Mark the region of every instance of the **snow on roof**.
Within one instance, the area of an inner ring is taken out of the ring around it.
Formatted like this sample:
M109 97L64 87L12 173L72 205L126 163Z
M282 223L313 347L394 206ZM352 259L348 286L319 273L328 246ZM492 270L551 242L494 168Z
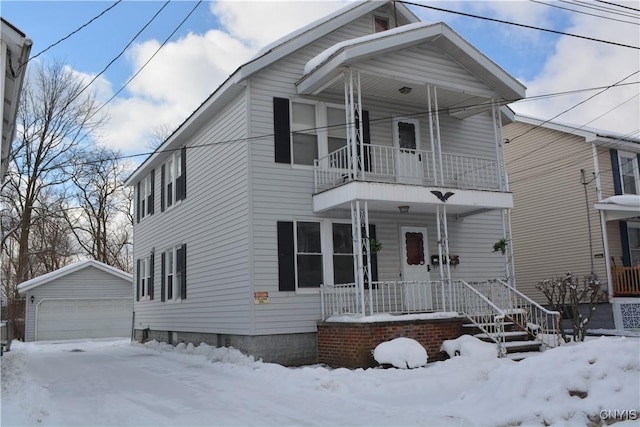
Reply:
M342 41L328 48L307 62L304 69L304 75L308 74L340 50L346 47L364 43L386 37L433 25L433 24L422 22L419 22L405 25L381 32L371 34L353 39Z
M612 196L605 199L599 203L617 204L615 205L634 207L640 209L640 195L626 194L628 195L622 195Z
M116 268L95 260L83 260L37 277L24 282L18 285L18 290L20 294L23 294L29 290L46 283L72 273L88 267L94 267L124 280L133 282L133 275Z

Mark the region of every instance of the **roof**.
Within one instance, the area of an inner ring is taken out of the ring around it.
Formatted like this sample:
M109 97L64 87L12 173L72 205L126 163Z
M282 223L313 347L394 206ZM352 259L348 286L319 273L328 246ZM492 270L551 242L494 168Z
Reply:
M242 65L229 77L174 131L131 175L126 181L126 185L133 185L143 174L162 163L166 154L172 150L177 148L204 123L243 90L242 82L251 76L286 56L319 39L348 23L389 3L393 3L396 13L412 23L420 21L404 4L387 0L365 0L349 3L344 7L331 14L321 18L287 35L262 49L253 59Z
M605 147L640 153L640 138L629 137L628 135L618 134L613 131L608 131L580 126L559 123L523 115L516 114L515 121L570 134L584 138L586 142Z
M105 272L111 274L115 277L131 282L133 281L133 275L116 268L95 260L84 260L66 266L54 271L45 274L24 282L18 285L18 290L21 295L34 288L73 273L89 267L93 267Z
M430 24L419 22L402 26L382 32L372 34L338 43L327 49L306 63L302 79L298 83L298 93L312 93L334 79L338 75L343 72L342 66L394 52L425 43L429 43L440 49L472 73L482 80L505 99L509 100L522 99L525 95L525 86L484 55L447 25L443 23Z

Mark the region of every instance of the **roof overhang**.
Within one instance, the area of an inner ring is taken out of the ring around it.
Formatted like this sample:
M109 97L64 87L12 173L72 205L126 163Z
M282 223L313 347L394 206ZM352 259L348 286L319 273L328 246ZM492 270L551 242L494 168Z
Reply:
M495 95L505 100L518 100L525 96L525 87L518 81L481 53L444 23L433 24L415 23L383 32L346 41L338 44L322 53L308 63L306 73L297 83L298 94L316 95L339 78L346 67L355 66L362 61L423 44L428 44L439 49L487 85L491 89L474 95L486 98ZM427 80L418 83L429 84Z
M24 282L18 285L18 290L20 295L24 295L27 291L49 282L89 267L92 267L110 274L115 277L133 283L133 275L116 268L95 260L84 260L66 266L52 272L45 274Z
M8 160L10 149L15 133L15 126L20 96L26 72L26 64L31 50L32 42L24 33L2 18L0 34L2 52L0 56L0 67L2 74L2 84L0 88L0 93L2 116L1 154L0 165L0 181L3 180L8 167Z
M595 203L594 208L600 211L603 216L605 221L623 220L635 218L640 218L640 195L625 195L621 196L613 196L601 201Z

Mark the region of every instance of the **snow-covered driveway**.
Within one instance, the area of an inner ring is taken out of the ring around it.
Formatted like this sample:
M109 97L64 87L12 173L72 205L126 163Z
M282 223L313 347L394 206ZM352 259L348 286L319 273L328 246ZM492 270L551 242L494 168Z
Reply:
M556 349L518 363L507 360L456 358L415 370L377 369L362 370L328 369L319 366L290 369L278 365L256 362L233 350L179 345L177 349L164 344L132 344L125 340L108 340L28 344L14 343L12 351L2 356L2 426L21 425L108 426L141 425L176 425L456 425L569 424L584 425L589 417L598 417L602 409L640 411L640 362L638 358L638 339L602 339L588 343Z

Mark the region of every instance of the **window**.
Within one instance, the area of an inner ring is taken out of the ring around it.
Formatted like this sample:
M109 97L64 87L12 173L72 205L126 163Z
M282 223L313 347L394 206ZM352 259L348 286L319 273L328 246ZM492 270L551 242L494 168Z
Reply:
M186 245L180 245L169 249L162 254L162 276L161 289L163 301L174 301L186 298Z
M627 222L628 237L629 241L630 263L631 266L640 266L640 223L634 222Z
M339 284L354 283L353 249L353 240L351 224L347 223L333 223L333 267L334 283Z
M176 204L177 202L186 198L186 151L184 147L180 150L176 151L170 155L166 162L162 165L161 176L162 197L161 198L161 211Z
M344 222L334 222L326 219L318 221L277 222L278 266L279 291L292 291L318 288L322 284L342 284L354 282L353 245L351 224ZM371 277L373 281L377 281L377 254L371 254ZM375 225L370 225L370 238L375 240ZM362 260L367 264L367 257Z
M346 118L344 109L328 107L327 110L328 144L328 153L331 153L340 149L347 146L347 142L346 126L345 124Z
M374 32L380 32L385 31L389 29L389 21L387 18L376 16L374 16Z
M136 267L137 273L137 300L146 299L153 299L153 287L154 257L153 253L149 256L138 259Z
M154 170L152 170L149 175L148 175L140 181L138 183L137 206L137 220L138 222L145 217L153 214L154 202Z
M310 288L319 287L323 282L323 262L320 226L320 222L296 222L296 249L297 271L297 286L300 288Z
M314 160L318 158L318 138L316 132L316 112L315 105L296 102L292 102L292 124L291 122L292 140L293 161L295 164L308 165L313 165Z
M640 194L640 174L638 162L638 154L618 151L620 177L622 189L622 194Z

